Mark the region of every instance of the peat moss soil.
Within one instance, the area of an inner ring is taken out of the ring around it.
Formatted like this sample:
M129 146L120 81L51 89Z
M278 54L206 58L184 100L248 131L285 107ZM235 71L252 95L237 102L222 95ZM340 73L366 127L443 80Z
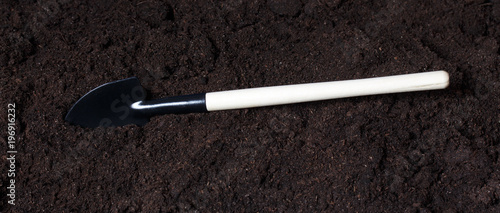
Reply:
M500 1L470 0L453 3L446 1L318 1L314 0L222 1L77 1L57 0L41 1L24 0L0 2L0 58L1 154L0 212L69 212L73 211L96 212L236 211L255 212L341 211L380 212L467 212L500 211L500 51ZM253 87L362 78L446 69L451 75L451 85L447 90L353 98L301 104L199 114L158 116L144 127L133 126L90 129L69 125L63 119L71 105L91 89L104 83L137 75L151 98L194 93ZM10 102L16 104L15 206L8 204L9 166L7 143L7 107Z

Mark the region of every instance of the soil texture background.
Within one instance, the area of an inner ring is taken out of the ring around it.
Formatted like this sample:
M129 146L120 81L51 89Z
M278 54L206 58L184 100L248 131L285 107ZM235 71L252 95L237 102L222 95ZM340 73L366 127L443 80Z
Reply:
M300 0L167 1L151 0L115 1L20 0L0 2L0 135L1 149L0 212L217 212L481 212L500 212L500 1L492 0L439 1L423 0L344 1ZM423 72L443 69L450 73L450 86L445 90L363 97L281 106L196 114L157 116L143 127L133 126L93 129L70 125L63 119L69 109L81 96L101 84L134 76L138 77L151 98L253 87L330 81ZM8 204L9 168L7 121L7 107L10 102L16 104L16 121L15 206Z

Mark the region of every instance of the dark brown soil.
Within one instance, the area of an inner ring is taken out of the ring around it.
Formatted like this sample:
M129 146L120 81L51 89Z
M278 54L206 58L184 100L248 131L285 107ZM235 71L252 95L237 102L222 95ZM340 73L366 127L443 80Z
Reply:
M500 1L468 0L457 3L446 1L323 1L319 0L217 1L113 1L21 0L0 2L0 49L1 163L1 212L167 212L171 211L228 212L341 212L500 212ZM152 98L230 89L359 78L421 72L432 70L448 70L452 83L447 90L353 98L302 104L197 114L159 116L143 127L134 126L90 129L69 125L63 119L71 105L91 89L104 83L137 75ZM16 104L16 205L7 204L8 195L7 114L8 102Z

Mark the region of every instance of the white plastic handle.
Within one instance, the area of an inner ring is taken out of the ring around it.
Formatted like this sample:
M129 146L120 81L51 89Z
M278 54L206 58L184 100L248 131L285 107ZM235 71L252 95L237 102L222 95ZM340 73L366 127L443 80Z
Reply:
M449 85L449 74L445 71L434 71L421 73L398 75L392 76L339 81L303 84L253 88L225 91L206 93L206 106L208 111L226 110L278 105L333 99L351 97L382 94L417 91L443 89Z

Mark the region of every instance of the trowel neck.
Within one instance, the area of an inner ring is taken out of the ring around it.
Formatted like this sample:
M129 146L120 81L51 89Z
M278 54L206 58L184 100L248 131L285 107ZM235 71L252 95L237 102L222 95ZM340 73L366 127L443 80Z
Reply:
M206 93L202 93L198 94L189 95L170 97L147 101L139 101L132 104L131 107L132 109L145 114L152 116L156 115L171 114L194 113L203 112L207 112L206 103Z

